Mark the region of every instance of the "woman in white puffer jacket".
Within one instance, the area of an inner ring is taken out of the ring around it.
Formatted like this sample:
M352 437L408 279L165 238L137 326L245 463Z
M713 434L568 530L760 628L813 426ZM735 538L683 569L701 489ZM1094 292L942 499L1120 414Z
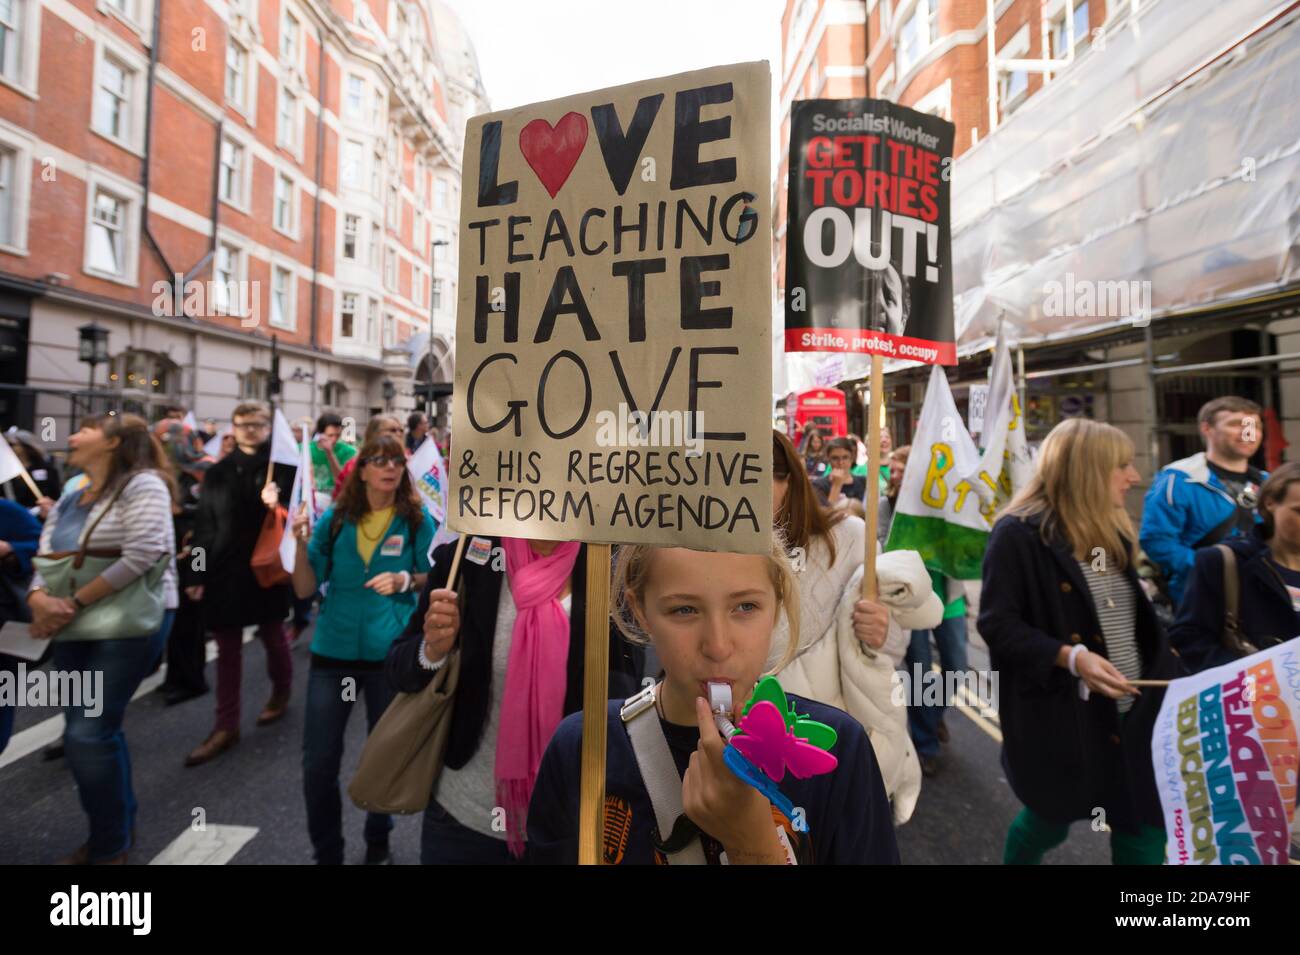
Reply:
M774 525L785 535L799 585L801 614L798 656L777 674L785 690L846 710L866 728L880 766L897 825L907 821L916 805L921 779L919 763L908 732L906 705L895 688L893 673L907 649L908 631L943 613L918 554L898 551L881 557L876 566L881 599L868 602L860 598L865 536L865 522L842 511L829 512L822 508L793 446L783 433L773 432ZM784 618L773 635L770 666L781 660L790 637Z

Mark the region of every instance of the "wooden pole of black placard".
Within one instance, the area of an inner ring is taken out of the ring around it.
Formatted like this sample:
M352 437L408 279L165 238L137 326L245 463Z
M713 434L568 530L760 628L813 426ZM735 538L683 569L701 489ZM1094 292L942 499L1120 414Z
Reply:
M602 839L607 729L611 544L589 543L586 547L586 619L584 696L579 827L579 865L596 865L600 863Z
M881 355L874 353L871 357L871 371L867 436L868 450L868 463L864 501L866 528L863 575L861 593L863 599L874 600L879 595L876 574L881 422L883 403L883 360Z

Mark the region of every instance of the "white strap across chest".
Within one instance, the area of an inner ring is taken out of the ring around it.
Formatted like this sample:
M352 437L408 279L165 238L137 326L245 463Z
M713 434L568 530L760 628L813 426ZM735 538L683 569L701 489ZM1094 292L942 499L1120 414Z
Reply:
M676 821L683 813L681 779L658 718L655 704L657 687L653 685L625 701L620 714L633 748L637 764L653 808L660 838L667 839ZM705 865L706 861L701 840L697 837L680 851L666 854L669 865Z

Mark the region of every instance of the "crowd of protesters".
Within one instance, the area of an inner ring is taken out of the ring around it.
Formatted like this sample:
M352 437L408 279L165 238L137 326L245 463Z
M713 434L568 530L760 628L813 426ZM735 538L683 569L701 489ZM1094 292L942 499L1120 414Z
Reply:
M170 706L207 694L207 641L216 644L214 729L183 760L190 767L213 761L240 743L244 630L252 627L263 648L272 693L256 717L258 727L281 721L292 702L295 641L311 630L300 778L315 862L345 862L341 763L350 710L362 700L371 732L396 697L422 694L455 669L445 753L427 798L418 853L423 864L575 861L586 634L586 545L495 537L463 563L455 541L434 546L435 520L417 493L406 461L434 432L423 415L376 415L354 443L337 414L293 426L322 516L288 513L295 468L271 460L273 416L265 404L247 401L233 408L228 432L196 427L176 408L153 426L128 413L88 417L68 440L67 481L33 434L12 430L5 436L37 486L8 481L0 505L0 615L49 640L53 667L105 673L103 713L66 706L63 740L46 755L66 757L88 820L88 840L64 862L107 864L127 861L139 817L122 717L142 681L165 660L164 698ZM773 552L753 556L625 545L617 553L609 642L606 862L666 861L698 849L702 861L897 862L894 828L910 817L924 778L939 775L947 701L892 700L897 668L960 673L968 668L965 588L922 564L916 553L884 551L911 449L882 431L880 473L868 474L861 440L808 428L797 443L773 432ZM1300 464L1266 475L1249 465L1261 442L1261 408L1231 396L1207 403L1198 420L1206 451L1161 469L1148 490L1139 533L1125 510L1126 493L1139 481L1132 442L1118 428L1081 418L1060 423L1038 449L1034 475L996 521L985 555L977 628L999 677L1004 769L1023 808L1006 835L1005 862L1035 864L1098 806L1106 808L1115 862L1160 863L1165 841L1148 752L1159 695L1133 685L1211 667L1292 637L1300 627ZM802 709L839 735L837 776L790 783L789 796L837 826L775 828L765 800L728 770L712 715L697 699L710 679L748 691L764 673L775 673ZM676 800L687 822L662 832L631 727L649 711L683 786ZM892 597L862 598L868 481L878 482L878 573ZM298 553L291 574L260 561L267 529L287 521ZM391 817L370 810L364 826L366 864L391 862ZM13 709L0 706L0 751L12 733ZM652 708L627 715L649 685Z

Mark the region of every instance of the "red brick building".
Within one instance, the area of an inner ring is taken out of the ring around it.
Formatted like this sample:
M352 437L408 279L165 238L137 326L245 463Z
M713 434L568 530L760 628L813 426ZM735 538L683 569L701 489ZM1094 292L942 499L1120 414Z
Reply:
M8 0L0 5L0 423L30 426L49 414L61 424L72 409L68 391L85 391L89 368L78 359L78 328L93 320L108 330L109 367L96 370L97 402L153 414L173 402L223 421L240 397L267 398L272 334L279 343L283 406L292 417L331 409L361 419L378 409L414 407L413 378L450 382L460 150L465 118L487 107L472 46L452 14L436 0ZM437 277L430 276L430 243L446 241L437 251Z

